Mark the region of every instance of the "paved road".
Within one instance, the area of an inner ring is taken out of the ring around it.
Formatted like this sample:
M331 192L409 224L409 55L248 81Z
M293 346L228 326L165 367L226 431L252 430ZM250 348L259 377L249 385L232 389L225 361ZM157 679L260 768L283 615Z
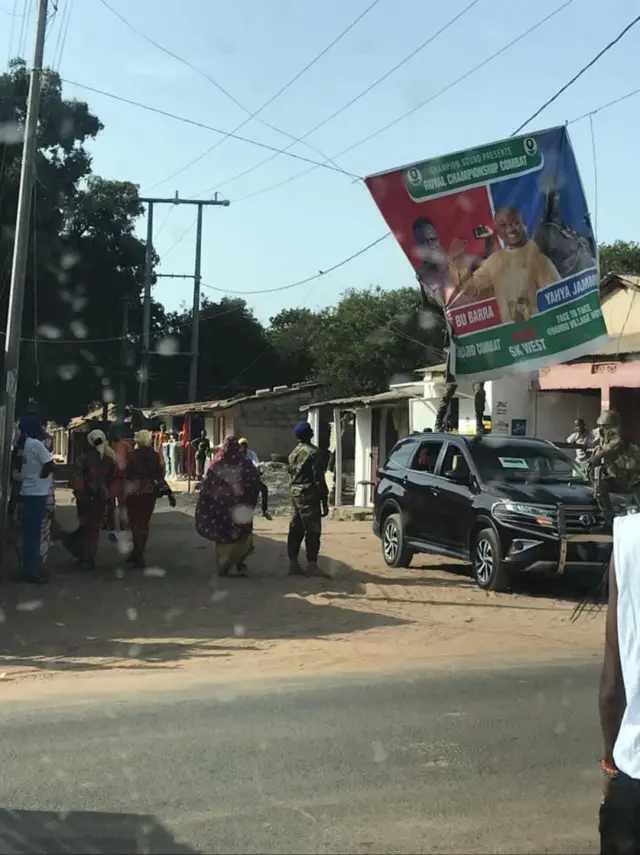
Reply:
M600 743L596 715L597 670L592 664L568 667L424 674L392 678L354 678L240 687L207 685L174 692L68 697L58 702L4 702L0 709L1 755L0 853L366 853L595 853L595 827L600 785L597 764Z

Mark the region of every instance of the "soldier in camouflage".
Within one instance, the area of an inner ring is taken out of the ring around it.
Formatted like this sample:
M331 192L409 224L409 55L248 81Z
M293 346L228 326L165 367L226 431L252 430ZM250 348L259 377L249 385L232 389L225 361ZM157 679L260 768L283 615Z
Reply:
M446 376L446 383L444 391L440 399L435 420L435 432L443 432L445 429L446 419L449 408L457 389L457 384L453 376L449 370L449 361L447 361ZM486 402L486 395L484 383L480 382L476 382L472 385L475 417L476 423L476 433L480 434L484 434L484 414Z
M299 553L303 540L305 544L307 561L306 573L312 575L328 575L319 571L318 562L322 524L321 520L328 515L328 490L326 485L323 456L320 450L312 444L313 430L308 422L304 421L296 425L295 432L299 442L289 456L288 461L292 515L288 533L287 546L291 574L306 575L299 562Z
M596 480L595 494L599 505L607 517L611 518L613 514L611 499L611 492L631 493L636 503L640 509L640 448L623 438L620 415L616 411L608 410L602 412L597 421L599 432L599 445L587 464L587 472L592 477L599 467L599 475Z

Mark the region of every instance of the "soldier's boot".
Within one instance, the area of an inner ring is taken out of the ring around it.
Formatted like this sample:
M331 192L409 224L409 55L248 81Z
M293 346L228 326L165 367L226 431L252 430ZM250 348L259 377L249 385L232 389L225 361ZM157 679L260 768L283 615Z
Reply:
M297 575L304 576L308 574L306 572L300 564L298 558L294 559L289 559L289 575Z
M443 432L445 428L445 421L449 407L457 389L457 384L453 383L447 383L441 398L439 404L436 414L434 430L436 432Z
M332 578L332 574L326 569L320 566L317 561L307 561L307 565L306 569L308 576L315 576L330 579Z
M473 383L474 407L476 426L476 432L479 436L485 434L484 419L484 415L486 403L486 394L484 384L483 382Z

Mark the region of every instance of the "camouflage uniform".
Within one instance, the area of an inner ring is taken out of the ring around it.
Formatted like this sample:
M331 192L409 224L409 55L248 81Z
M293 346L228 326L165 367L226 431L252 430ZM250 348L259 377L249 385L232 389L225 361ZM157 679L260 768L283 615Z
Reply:
M304 539L308 563L316 564L319 552L322 523L322 509L328 499L328 492L325 479L323 455L319 449L309 442L300 441L289 456L288 467L290 478L290 492L292 508L292 516L289 528L287 546L289 560L293 563L297 562L301 545Z
M435 432L441 432L445 430L445 422L450 405L455 395L457 388L457 384L454 377L449 370L449 360L448 358L446 372L446 385L437 410L435 424ZM472 385L473 393L475 418L476 420L476 432L480 434L484 433L484 413L486 402L485 384L481 382L477 382Z
M636 503L640 508L640 448L625 439L622 434L620 417L617 412L611 410L602 412L597 422L600 432L599 446L588 463L588 470L591 474L597 466L601 468L596 481L595 493L598 503L607 516L611 516L613 512L610 495L613 492L632 493Z

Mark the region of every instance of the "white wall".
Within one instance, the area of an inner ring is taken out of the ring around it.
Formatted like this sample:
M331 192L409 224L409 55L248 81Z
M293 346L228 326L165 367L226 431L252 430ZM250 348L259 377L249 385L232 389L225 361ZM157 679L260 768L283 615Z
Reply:
M306 417L313 431L316 445L319 441L320 425L320 412L319 408L311 407L306 414L301 413L301 420Z
M437 399L429 398L419 399L409 399L409 426L410 432L422 432L428 429L433 430L435 425L435 418L438 401Z
M537 373L521 373L500 378L491 382L491 405L486 407L492 418L492 434L500 436L508 436L512 434L513 420L524 420L526 434L532 437L535 433L535 389Z
M359 507L371 506L372 488L364 485L357 485L361 481L368 481L372 480L371 465L372 441L372 411L369 407L356 410L355 427L355 466L354 473L355 489L354 506Z

